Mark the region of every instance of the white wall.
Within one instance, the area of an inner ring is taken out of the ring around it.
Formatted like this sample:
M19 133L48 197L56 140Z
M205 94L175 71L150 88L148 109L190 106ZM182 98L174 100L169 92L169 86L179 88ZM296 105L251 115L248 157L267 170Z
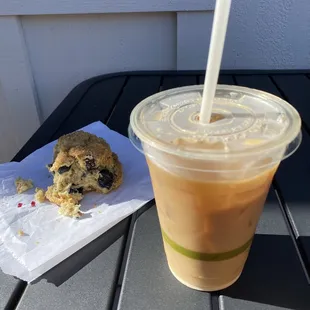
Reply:
M20 0L8 1L0 0L0 137L4 146L0 150L0 162L10 160L19 149L76 84L95 75L128 70L142 70L205 69L215 0L57 0ZM310 69L310 0L234 0L223 60L223 69Z
M310 69L310 0L233 0L232 11L223 62L223 67L226 69L289 69Z
M133 14L110 14L40 16L28 16L21 18L33 74L37 89L42 115L45 120L69 91L78 83L93 76L105 73L133 70L143 70L152 69L156 70L176 68L176 46L175 42L176 26L176 18L174 13L137 13Z
M310 69L310 0L233 0L232 3L231 13L222 65L222 69ZM187 49L186 55L179 64L179 68L184 69L200 69L204 68L206 61L206 56L209 44L209 40L205 38L203 31L197 31L197 29L203 29L208 35L212 22L213 15L211 11L210 14L199 13L191 20L187 23L187 34L189 46Z

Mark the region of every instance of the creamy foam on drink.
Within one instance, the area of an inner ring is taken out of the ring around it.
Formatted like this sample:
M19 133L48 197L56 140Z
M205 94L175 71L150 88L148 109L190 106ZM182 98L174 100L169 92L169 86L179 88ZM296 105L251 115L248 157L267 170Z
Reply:
M298 114L289 104L274 96L261 92L240 87L228 86L219 86L217 91L213 108L217 116L212 124L201 125L196 119L199 114L202 86L193 86L167 91L148 98L137 106L131 116L130 138L136 147L141 140L150 171L168 264L172 272L179 281L192 288L209 291L222 289L235 282L242 272L262 209L274 174L281 160L292 153L300 144L300 119Z

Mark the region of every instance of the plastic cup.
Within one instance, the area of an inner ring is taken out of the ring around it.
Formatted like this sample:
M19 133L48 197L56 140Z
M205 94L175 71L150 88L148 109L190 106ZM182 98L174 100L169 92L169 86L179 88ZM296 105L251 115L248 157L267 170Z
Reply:
M145 154L149 166L168 265L174 276L182 283L191 288L206 291L220 290L233 284L240 276L247 259L253 237L274 175L281 161L292 154L298 147L301 142L301 122L299 114L290 104L279 98L264 92L243 87L220 85L217 88L212 111L212 123L204 125L198 122L203 86L193 86L174 89L159 93L146 99L137 105L131 113L129 131L129 136L133 144Z

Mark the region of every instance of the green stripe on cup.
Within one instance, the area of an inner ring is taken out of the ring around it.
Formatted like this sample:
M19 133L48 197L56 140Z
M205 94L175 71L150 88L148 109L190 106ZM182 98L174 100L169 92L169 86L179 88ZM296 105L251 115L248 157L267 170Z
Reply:
M174 250L183 255L192 259L204 261L218 261L227 260L232 258L246 251L250 246L252 242L253 238L253 237L243 245L238 248L235 249L227 252L217 253L205 253L193 251L185 248L175 242L169 238L167 234L162 230L162 235L165 242L171 246Z

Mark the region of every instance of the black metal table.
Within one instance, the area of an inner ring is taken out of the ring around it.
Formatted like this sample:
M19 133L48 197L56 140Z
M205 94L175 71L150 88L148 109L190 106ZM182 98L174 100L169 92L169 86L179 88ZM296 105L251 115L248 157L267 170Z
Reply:
M124 309L128 310L187 309L237 310L254 309L310 309L310 288L309 284L310 260L310 136L310 71L286 72L260 72L225 72L220 76L219 83L241 85L264 90L284 98L298 109L303 119L303 142L296 154L282 163L269 194L263 214L259 223L250 254L244 271L237 283L225 290L210 294L189 289L179 283L170 273L166 264L154 201L150 203L131 216L48 272L41 279L30 285L0 272L0 308L13 309L75 309ZM130 113L134 106L144 98L161 90L182 86L203 83L203 72L133 72L101 76L90 79L75 87L55 111L13 159L19 161L38 148L66 133L70 132L97 120L104 122L112 129L126 136Z

